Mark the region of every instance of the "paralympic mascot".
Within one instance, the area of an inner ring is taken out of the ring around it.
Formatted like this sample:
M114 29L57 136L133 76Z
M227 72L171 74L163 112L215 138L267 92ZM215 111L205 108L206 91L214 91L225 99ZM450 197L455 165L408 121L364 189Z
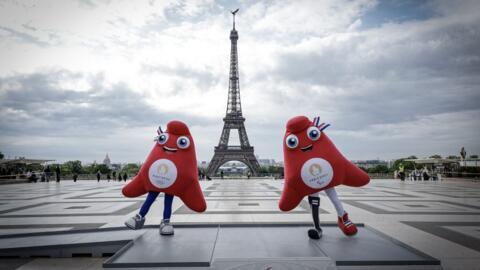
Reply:
M172 121L167 124L165 132L159 127L157 131L158 135L155 138L155 144L139 172L122 190L123 195L127 197L138 197L148 192L147 197L138 214L124 222L126 226L134 230L142 228L145 222L145 217L160 192L164 192L164 207L163 218L160 225L160 235L173 235L174 231L173 227L170 223L172 204L174 196L178 196L185 204L189 208L197 212L204 212L206 209L206 203L198 181L198 173L194 142L187 125L179 121Z
M357 233L357 229L354 223L350 221L348 215L344 210L334 186L343 185L358 187L368 184L370 180L368 175L348 160L340 153L324 131L330 124L320 123L320 117L315 117L312 123L306 116L297 116L287 122L283 145L285 178L283 190L278 207L283 211L289 211L295 208L306 195L312 210L312 215L315 228L308 231L309 238L320 239L322 232L319 221L319 207L320 203L319 192L324 190L336 209L338 216L338 225L344 234L350 236Z

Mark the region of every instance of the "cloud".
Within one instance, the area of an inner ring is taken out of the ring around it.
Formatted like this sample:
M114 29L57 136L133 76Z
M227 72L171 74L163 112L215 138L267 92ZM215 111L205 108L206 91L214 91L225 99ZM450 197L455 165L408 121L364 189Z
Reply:
M478 153L480 145L472 139L478 135L477 113L480 102L480 27L479 5L477 1L409 3L397 8L375 1L242 1L225 3L221 1L130 1L82 1L2 2L0 57L0 100L2 117L0 121L0 149L8 154L68 159L99 160L108 151L113 159L141 161L150 147L152 132L157 124L176 118L188 122L196 140L198 160L209 160L220 136L227 99L231 18L228 10L241 7L237 19L241 98L250 141L261 157L282 158L281 147L285 122L294 115L322 116L323 120L332 124L328 131L349 158L393 158L408 155L428 156L433 153L453 154L460 144ZM77 149L72 152L53 147L55 144ZM450 129L442 127L442 122L450 122Z
M478 151L478 144L477 139L480 135L480 123L476 120L480 115L480 110L473 110L458 112L443 113L419 116L410 121L382 124L378 124L367 126L358 131L342 130L334 130L330 131L333 138L337 139L337 143L347 149L346 155L354 155L361 159L368 159L368 155L361 153L366 153L374 151L388 158L405 157L414 154L420 157L427 157L433 154L439 154L443 155L452 154L457 154L463 146L474 152Z
M117 128L135 128L147 126L154 126L161 123L165 123L165 119L179 118L196 123L208 123L203 119L181 113L167 113L153 107L145 102L144 97L136 93L123 84L104 85L102 74L89 75L61 70L0 78L1 100L1 113L4 117L0 121L2 127L1 134L6 135L13 135L34 130L38 134L53 136L67 136L71 137L82 136L95 137ZM85 88L79 91L79 84L83 84Z

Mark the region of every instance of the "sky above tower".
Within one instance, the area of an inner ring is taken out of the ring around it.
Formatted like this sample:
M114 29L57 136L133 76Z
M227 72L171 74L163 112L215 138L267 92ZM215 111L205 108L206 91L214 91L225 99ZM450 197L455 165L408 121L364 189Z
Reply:
M469 154L480 154L480 22L480 1L349 1L345 0L305 1L146 1L68 0L16 1L0 1L0 151L8 157L21 156L64 160L101 161L108 151L112 162L142 162L150 150L157 127L173 119L183 120L189 125L196 143L198 159L209 161L220 136L227 103L231 20L230 10L241 8L236 17L242 109L250 142L260 158L282 159L282 141L286 120L297 115L318 116L332 125L325 131L349 159L390 159L414 155L421 156L457 154L463 145Z

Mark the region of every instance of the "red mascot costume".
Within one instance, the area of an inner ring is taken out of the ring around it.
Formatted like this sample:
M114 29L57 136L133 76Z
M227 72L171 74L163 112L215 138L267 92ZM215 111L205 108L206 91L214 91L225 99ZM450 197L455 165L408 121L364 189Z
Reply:
M325 190L335 207L338 214L338 223L341 230L347 235L354 235L357 231L356 226L349 220L348 216L339 200L334 187L341 184L349 186L358 187L363 186L369 183L369 176L363 171L357 167L343 156L324 132L322 131L330 125L319 124L319 117L316 117L313 122L304 116L298 116L291 119L287 122L283 145L285 178L284 186L280 201L279 206L282 211L289 211L295 208L305 196L309 196L309 202L311 206L315 227L316 228L309 231L310 238L319 239L321 236L321 229L319 225L318 210L320 201L318 196L318 192Z
M148 192L149 195L136 220L135 217L125 223L129 227L133 229L137 229L142 227L144 222L144 216L160 191L165 193L166 209L168 201L171 209L171 201L174 196L178 196L185 204L189 208L197 212L204 212L206 209L206 204L198 179L198 172L194 142L187 125L179 121L172 121L167 124L167 128L164 133L160 127L157 131L158 135L155 139L155 144L139 172L130 183L125 186L122 190L123 195L127 197L138 197ZM164 218L169 220L170 212L166 215L164 211ZM169 231L164 234L174 234ZM167 197L172 198L167 201Z

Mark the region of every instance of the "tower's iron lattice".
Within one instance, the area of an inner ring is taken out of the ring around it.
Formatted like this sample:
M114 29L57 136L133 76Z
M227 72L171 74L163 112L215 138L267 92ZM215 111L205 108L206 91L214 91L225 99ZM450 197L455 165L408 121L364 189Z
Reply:
M239 161L247 165L253 175L258 175L260 168L259 164L254 154L254 147L250 145L244 124L245 119L242 115L240 96L239 74L238 67L238 56L237 47L238 33L235 28L235 16L238 9L233 12L233 28L230 33L231 46L230 61L229 86L226 115L223 119L224 125L218 146L215 147L214 151L214 155L207 169L207 175L214 175L222 164L231 161ZM236 146L229 146L230 130L238 130L240 145Z

